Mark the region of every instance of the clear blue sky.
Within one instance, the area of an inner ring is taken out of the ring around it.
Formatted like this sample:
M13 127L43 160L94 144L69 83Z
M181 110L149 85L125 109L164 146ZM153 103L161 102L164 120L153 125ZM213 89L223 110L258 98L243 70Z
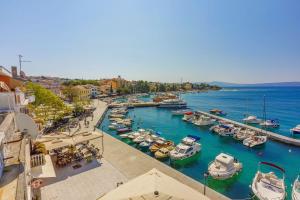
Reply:
M120 75L127 79L132 80L142 79L156 81L179 82L182 77L184 81L221 81L246 83L284 81L300 81L300 0L221 0L217 1L185 0L178 1L159 0L155 1L131 0L109 1L91 0L65 0L33 1L1 0L0 5L0 65L9 66L18 64L17 54L23 54L25 59L32 60L32 63L24 63L24 69L27 74L34 75L48 75L75 78L102 78Z

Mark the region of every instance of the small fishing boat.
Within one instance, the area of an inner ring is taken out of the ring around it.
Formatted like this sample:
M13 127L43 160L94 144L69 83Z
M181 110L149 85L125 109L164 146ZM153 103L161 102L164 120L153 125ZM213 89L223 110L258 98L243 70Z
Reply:
M195 119L193 123L198 126L207 126L212 125L214 124L216 120L211 118L211 117L206 116L204 115L200 115L198 119L196 121Z
M300 200L300 177L298 174L298 176L294 182L293 184L292 193L292 200Z
M237 130L233 136L233 138L240 141L245 139L251 136L255 135L255 131L253 131L249 129L240 129L238 132Z
M184 113L184 115L182 119L184 121L188 122L192 120L194 116L194 113L191 111L189 112Z
M142 133L138 131L134 131L136 132L132 132L128 133L127 139L128 138L132 140L136 138L137 137L139 137Z
M127 127L123 124L118 123L114 122L112 123L108 126L110 128L108 129L115 130L125 128Z
M216 115L221 116L225 116L228 114L223 111L218 109L213 109L209 111L210 113Z
M172 115L180 116L185 114L186 112L190 112L190 110L184 109L180 110L176 110L172 111Z
M152 144L154 142L144 141L140 143L139 146L141 149L145 149L149 148Z
M257 118L258 117L251 115L253 116L249 116L243 119L242 121L247 124L257 124L261 123L262 120Z
M115 122L119 122L123 120L122 118L112 117L108 119L110 120L108 121Z
M157 140L150 146L149 150L153 153L154 153L160 149L161 148L165 148L172 149L174 146L174 142L170 141L171 140L166 140L162 138L161 138Z
M127 114L128 112L129 111L125 108L118 108L111 110L111 112L109 113L114 114Z
M260 126L267 128L277 128L281 125L280 124L278 119L272 119L268 120L263 121L265 122L260 123Z
M156 151L154 155L156 157L154 158L161 159L165 159L169 157L170 151L173 150L174 146L172 149L171 148L167 148L163 147L164 148L161 148L157 151Z
M267 136L263 136L256 135L252 136L243 140L243 145L247 146L248 147L253 147L262 145L266 143L267 141Z
M109 118L125 118L125 115L123 114L111 114L110 113Z
M294 128L290 130L292 134L300 134L300 124L298 125Z
M146 135L147 134L143 134L133 139L133 142L138 144L145 141Z
M282 168L274 164L266 162L260 162L259 164L259 168L253 180L251 187L252 191L257 198L261 200L284 200L286 196L285 185L285 170ZM282 172L282 178L277 177L274 172L263 173L260 169L261 165L266 165L270 167L276 168L278 170Z
M229 155L224 153L222 153L217 156L216 156L215 160L210 163L208 169L209 175L213 177L212 178L220 180L224 180L230 178L242 170L242 163L240 162L232 156Z
M175 149L170 152L170 157L172 161L183 161L195 155L201 151L201 144L200 144L196 142L200 140L200 137L191 135L187 135L187 137L183 138L179 144L175 147Z
M130 132L132 129L128 127L123 128L117 129L117 133L119 134L123 133Z
M126 133L118 135L121 137L119 138L125 139L130 137L127 137L131 134L129 133Z
M226 137L234 135L235 131L235 129L234 125L230 124L222 124L212 127L211 131L212 129L212 131L217 133L221 136L225 136Z

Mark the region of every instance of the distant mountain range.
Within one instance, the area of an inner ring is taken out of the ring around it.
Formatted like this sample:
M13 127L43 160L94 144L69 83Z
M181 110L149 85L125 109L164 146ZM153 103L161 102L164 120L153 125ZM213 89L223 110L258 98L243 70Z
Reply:
M208 84L212 85L216 85L222 87L276 87L285 87L300 86L300 82L281 82L267 83L263 83L245 84L234 83L222 82L215 81L211 82L208 82Z

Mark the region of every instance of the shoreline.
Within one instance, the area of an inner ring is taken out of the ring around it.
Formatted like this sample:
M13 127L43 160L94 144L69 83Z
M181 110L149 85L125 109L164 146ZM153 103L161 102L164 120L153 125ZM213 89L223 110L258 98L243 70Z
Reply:
M102 131L96 127L99 132L102 133L103 139L103 158L107 161L123 174L129 180L134 178L145 173L154 168L156 168L169 176L194 189L204 195L204 189L206 186L206 196L211 199L215 199L224 200L230 199L222 194L189 177L180 172L157 160L136 149L117 139ZM95 100L94 105L96 106L96 110L94 112L94 122L97 121L97 122L92 124L98 125L101 124L103 117L108 109L108 105L106 103L99 100Z

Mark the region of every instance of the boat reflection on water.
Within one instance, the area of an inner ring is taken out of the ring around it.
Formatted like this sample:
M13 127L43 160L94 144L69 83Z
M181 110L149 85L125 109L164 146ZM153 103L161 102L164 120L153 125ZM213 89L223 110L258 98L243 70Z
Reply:
M171 160L169 160L169 162L170 166L176 169L187 168L199 165L199 161L201 154L201 152L200 152L196 154L191 157L188 158L179 162L175 162Z

